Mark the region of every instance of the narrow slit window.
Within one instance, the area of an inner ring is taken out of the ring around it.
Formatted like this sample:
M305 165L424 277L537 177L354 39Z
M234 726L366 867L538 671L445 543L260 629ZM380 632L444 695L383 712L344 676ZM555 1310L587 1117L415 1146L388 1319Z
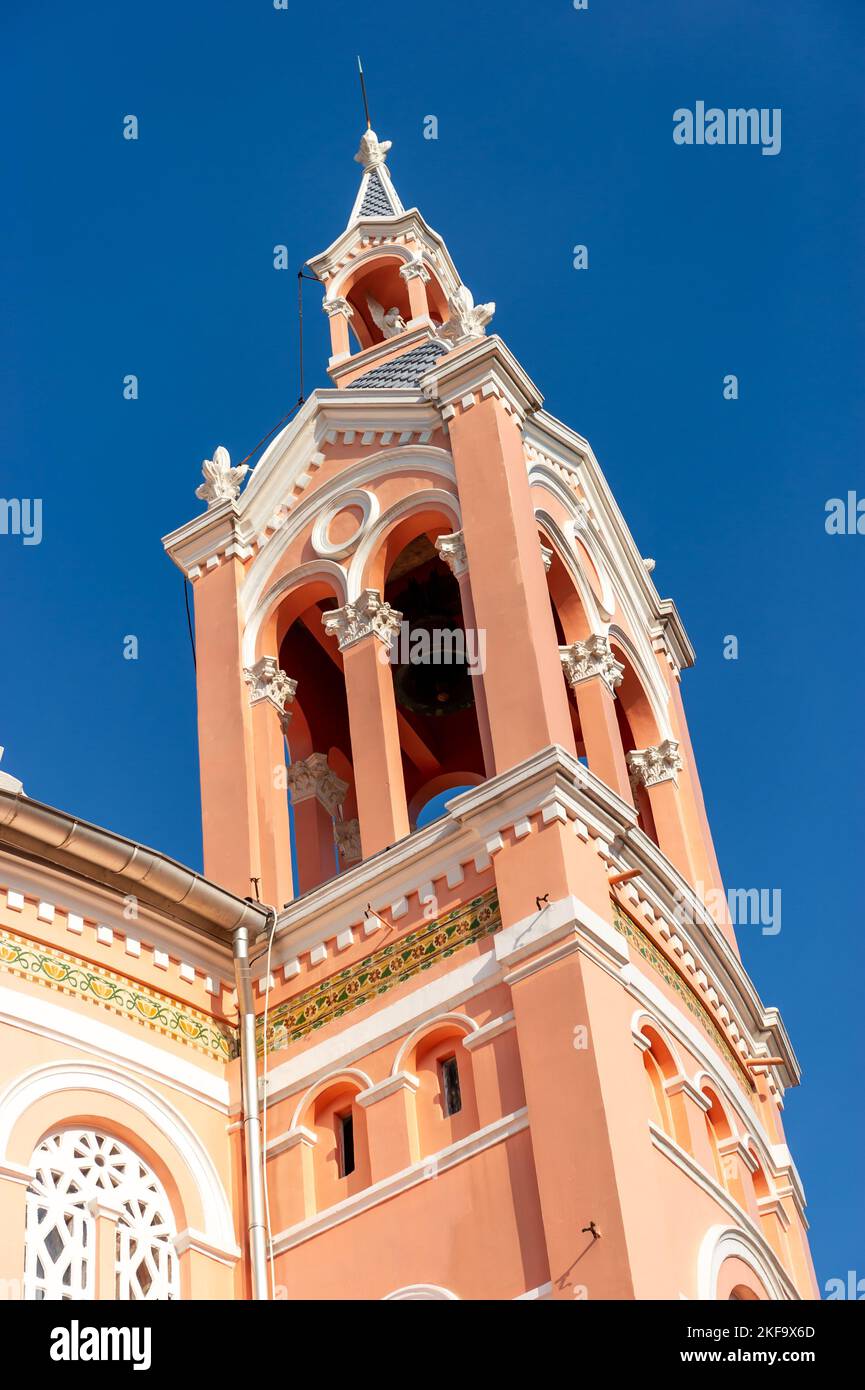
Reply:
M443 1100L443 1111L446 1116L454 1115L460 1112L462 1106L458 1065L455 1055L440 1060L439 1064L441 1088Z
M355 1158L353 1124L353 1116L351 1110L337 1116L337 1148L339 1177L346 1177L355 1170Z

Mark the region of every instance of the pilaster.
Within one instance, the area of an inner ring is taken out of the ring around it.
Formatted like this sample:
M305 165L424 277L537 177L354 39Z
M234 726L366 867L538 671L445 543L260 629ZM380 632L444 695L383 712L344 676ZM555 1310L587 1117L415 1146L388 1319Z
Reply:
M389 658L390 644L403 616L381 600L377 590L365 590L357 599L341 608L322 615L326 634L336 637L342 652L361 843L365 859L410 833L392 673Z

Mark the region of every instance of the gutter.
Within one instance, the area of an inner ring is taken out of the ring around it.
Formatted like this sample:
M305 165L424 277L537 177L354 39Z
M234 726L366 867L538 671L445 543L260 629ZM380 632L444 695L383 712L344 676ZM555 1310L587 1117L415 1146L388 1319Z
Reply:
M0 785L0 847L60 869L86 882L124 894L133 893L141 903L230 947L235 930L243 926L253 938L267 927L268 910L260 904L236 896L173 859L143 845L27 797L22 791L11 791Z
M254 1301L267 1301L269 1297L267 1267L267 1229L265 1214L261 1120L257 1070L256 1027L249 954L250 937L247 926L240 926L234 931L233 944L239 1015L242 1114L247 1182L248 1244L252 1278L252 1296ZM275 922L276 914L271 908L267 916Z

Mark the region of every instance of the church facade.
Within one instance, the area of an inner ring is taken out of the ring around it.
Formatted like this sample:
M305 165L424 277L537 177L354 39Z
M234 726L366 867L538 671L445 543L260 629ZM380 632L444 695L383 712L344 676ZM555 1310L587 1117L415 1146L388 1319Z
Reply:
M442 237L398 197L382 142L368 129L359 147L360 185L346 230L308 266L323 288L331 339L330 386L309 396L251 471L217 448L197 492L206 509L163 541L194 591L204 874L29 798L11 775L0 774L0 1293L19 1298L554 1299L795 1299L816 1297L802 1187L785 1139L781 1113L799 1066L777 1009L764 1005L739 959L679 688L694 655L674 603L660 597L587 440L546 412L540 392L462 282Z

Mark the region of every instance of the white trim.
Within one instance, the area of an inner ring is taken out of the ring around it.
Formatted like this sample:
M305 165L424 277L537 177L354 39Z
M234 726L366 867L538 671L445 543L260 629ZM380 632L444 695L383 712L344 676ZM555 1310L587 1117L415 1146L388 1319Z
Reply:
M697 1263L697 1298L704 1301L717 1301L717 1281L723 1261L731 1257L738 1258L754 1272L769 1294L777 1301L797 1301L801 1297L779 1264L774 1253L761 1237L757 1238L751 1230L715 1225L706 1232L700 1247Z
M309 1148L315 1147L319 1141L317 1135L304 1126L299 1126L275 1136L266 1143L266 1156L268 1160L282 1153L302 1145Z
M729 1063L697 1025L672 1003L655 983L633 965L627 965L621 973L622 979L631 994L645 1007L657 1011L682 1046L695 1054L713 1088L717 1090L753 1138L767 1173L775 1174L775 1166L772 1160L773 1146L762 1123L731 1072ZM693 1083L699 1091L702 1072L697 1072Z
M401 1045L393 1064L391 1073L393 1077L402 1072L407 1053L432 1029L441 1024L454 1024L466 1030L466 1035L470 1034L477 1030L479 1026L476 1021L467 1015L454 1012L447 1012L427 1019L412 1030ZM465 1035L462 1043L465 1045Z
M428 1155L406 1168L275 1235L272 1244L273 1256L280 1255L360 1214L429 1179L430 1172L439 1174L528 1128L528 1110L523 1107L432 1155Z
M653 1146L673 1163L675 1167L711 1198L737 1223L736 1227L713 1226L704 1240L698 1263L698 1299L715 1299L715 1292L708 1293L704 1291L709 1285L706 1271L701 1263L708 1236L715 1232L734 1232L744 1241L748 1242L754 1256L748 1262L778 1299L798 1300L800 1296L775 1252L750 1217L709 1173L654 1122L648 1121ZM714 1270L713 1291L715 1286L719 1264ZM757 1256L762 1260L759 1267L753 1263Z
M649 1011L641 1006L634 1011L631 1018L631 1033L635 1044L641 1051L650 1050L651 1045L643 1032L643 1025L646 1023L657 1032L669 1050L678 1074L685 1076L677 1044L669 1034L666 1024L657 1018Z
M380 502L376 495L362 488L350 488L336 497L330 504L319 513L313 527L311 538L312 547L319 557L335 560L346 557L354 550L370 527L374 526L380 514ZM337 542L331 541L328 536L329 526L336 516L354 507L361 511L360 523L347 539Z
M35 1170L27 1166L7 1161L0 1161L0 1181L7 1181L25 1186L29 1185L35 1178Z
M384 1296L381 1301L460 1301L459 1296L442 1286L422 1284L416 1284L404 1287Z
M443 1007L454 1006L488 990L501 980L501 972L491 952L456 967L443 976L419 987L390 1004L376 1010L365 1019L340 1031L272 1069L268 1078L268 1103L272 1105L296 1093L303 1087L314 1085L335 1069L340 1069L402 1036L406 1030L436 1016Z
M629 960L629 949L623 936L591 907L572 894L548 904L498 933L494 937L496 958L502 964L511 967L540 950L564 940L570 940L574 950L578 947L581 938L586 938L594 948L621 965ZM529 973L545 964L546 960L532 960L527 968ZM514 980L522 977L522 972L512 972Z
M0 1024L23 1029L39 1036L108 1062L122 1060L126 1066L149 1080L161 1082L227 1115L229 1106L229 1085L226 1079L164 1049L131 1036L122 1026L107 1024L46 1000L0 986Z
M516 1297L514 1301L543 1301L552 1298L553 1287L551 1281L527 1291Z
M367 568L373 554L380 545L387 530L397 521L418 512L430 509L443 511L449 515L455 532L461 528L462 520L458 497L442 488L426 488L401 498L377 518L372 518L350 563L348 574L348 587L349 601L355 600L367 585Z
M370 1090L374 1085L367 1073L359 1069L340 1065L323 1075L310 1085L298 1101L294 1111L291 1123L291 1130L296 1131L304 1128L301 1122L301 1117L309 1104L329 1083L344 1079L351 1081L362 1091ZM273 1073L267 1079L267 1104L272 1105L278 1097L271 1095L271 1084Z
M455 475L452 457L448 451L437 446L409 444L384 449L363 458L311 492L293 507L283 523L260 549L245 573L240 590L240 608L245 620L242 652L244 665L251 665L255 658L255 638L265 615L272 607L272 591L266 588L279 559L321 511L349 489L407 473L425 473L442 478L454 485ZM293 570L280 581L282 589L295 588L304 566ZM334 561L320 560L317 565L330 565L344 573Z
M483 1025L477 1026L474 1032L464 1038L463 1045L466 1050L472 1052L494 1039L515 1028L516 1024L514 1011L509 1011L504 1014L491 1020Z
M230 1266L234 1265L241 1256L241 1249L235 1244L227 1248L223 1248L213 1244L200 1232L188 1227L174 1235L172 1239L178 1256L181 1257L189 1251L203 1255L218 1263Z
M408 1072L400 1071L391 1075L363 1092L357 1093L355 1100L361 1107L366 1108L401 1091L416 1092L421 1084L418 1076Z
M207 1239L221 1248L233 1248L235 1241L231 1208L216 1166L200 1138L186 1119L165 1099L121 1068L100 1063L62 1062L35 1067L24 1073L0 1091L0 1162L10 1162L7 1151L15 1126L28 1109L44 1098L75 1090L100 1094L122 1102L146 1116L167 1139L185 1165L199 1193Z

